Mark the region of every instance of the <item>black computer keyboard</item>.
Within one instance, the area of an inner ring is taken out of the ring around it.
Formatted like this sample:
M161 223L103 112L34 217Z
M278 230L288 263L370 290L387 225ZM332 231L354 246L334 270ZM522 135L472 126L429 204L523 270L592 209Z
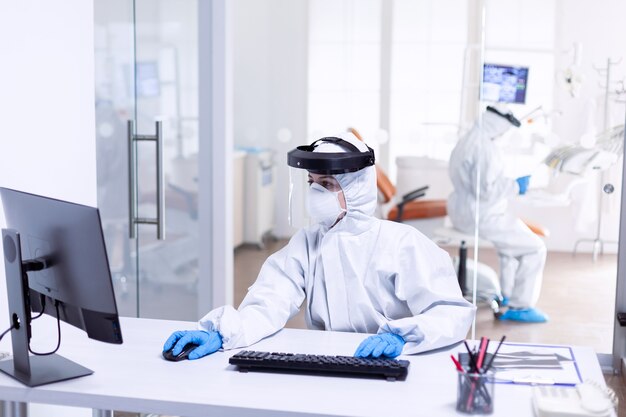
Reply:
M348 356L311 355L287 353L275 353L252 351L242 351L231 357L229 363L238 366L240 372L255 371L263 371L305 374L374 377L381 377L391 380L402 380L406 378L410 362L405 360L373 358L357 358Z

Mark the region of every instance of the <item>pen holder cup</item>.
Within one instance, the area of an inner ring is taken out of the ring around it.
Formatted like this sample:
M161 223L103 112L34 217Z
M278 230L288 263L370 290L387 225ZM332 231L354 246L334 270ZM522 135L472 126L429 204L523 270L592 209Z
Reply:
M480 373L469 373L457 371L457 397L456 410L462 413L469 414L492 414L494 407L494 372Z

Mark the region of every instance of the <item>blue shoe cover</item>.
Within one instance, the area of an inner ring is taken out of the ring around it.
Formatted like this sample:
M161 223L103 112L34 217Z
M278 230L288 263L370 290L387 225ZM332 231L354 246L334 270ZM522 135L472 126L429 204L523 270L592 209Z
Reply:
M527 308L529 309L514 310L510 309L500 316L498 320L507 320L520 322L533 323L540 323L548 321L548 317L546 314L535 308Z
M502 300L500 304L501 307L505 307L508 306L509 302L509 297L503 296Z

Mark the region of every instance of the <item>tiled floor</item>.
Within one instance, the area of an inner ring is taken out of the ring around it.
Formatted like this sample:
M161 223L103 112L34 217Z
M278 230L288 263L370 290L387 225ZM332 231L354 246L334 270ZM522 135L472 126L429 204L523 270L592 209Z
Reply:
M579 254L574 257L571 253L549 252L547 259L538 307L549 315L550 319L548 323L540 324L524 324L496 321L488 308L479 308L476 319L476 337L485 336L492 338L500 338L504 333L510 341L581 345L589 346L599 353L612 353L617 255L606 255L601 257L594 263L589 254ZM479 261L491 266L497 271L497 259L494 250L480 250Z
M594 263L589 254L579 254L575 257L570 253L556 253L552 252L548 254L541 294L538 306L550 316L550 322L543 324L513 324L494 320L492 312L485 306L479 308L476 320L476 337L485 336L495 339L505 334L510 341L581 345L590 346L600 353L610 353L612 349L612 342L616 273L616 255L604 255ZM266 248L261 250L254 246L241 246L235 252L235 305L239 304L245 295L248 287L254 282L262 264L269 255L284 246L288 241L280 240L267 242ZM620 416L626 416L626 386L621 376L606 375L607 384L613 388L620 399ZM497 269L497 259L493 250L481 250L478 260ZM287 327L298 328L306 328L302 311L288 322ZM456 254L456 249L450 249L451 256ZM468 256L472 257L471 250Z

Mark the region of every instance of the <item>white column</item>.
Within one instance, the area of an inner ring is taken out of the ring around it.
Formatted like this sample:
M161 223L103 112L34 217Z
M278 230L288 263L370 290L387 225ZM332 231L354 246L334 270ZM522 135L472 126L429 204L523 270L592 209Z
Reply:
M199 206L200 234L199 287L198 304L199 316L212 308L233 302L233 154L232 113L231 2L224 0L198 1L199 29L199 135L200 140L199 163Z

